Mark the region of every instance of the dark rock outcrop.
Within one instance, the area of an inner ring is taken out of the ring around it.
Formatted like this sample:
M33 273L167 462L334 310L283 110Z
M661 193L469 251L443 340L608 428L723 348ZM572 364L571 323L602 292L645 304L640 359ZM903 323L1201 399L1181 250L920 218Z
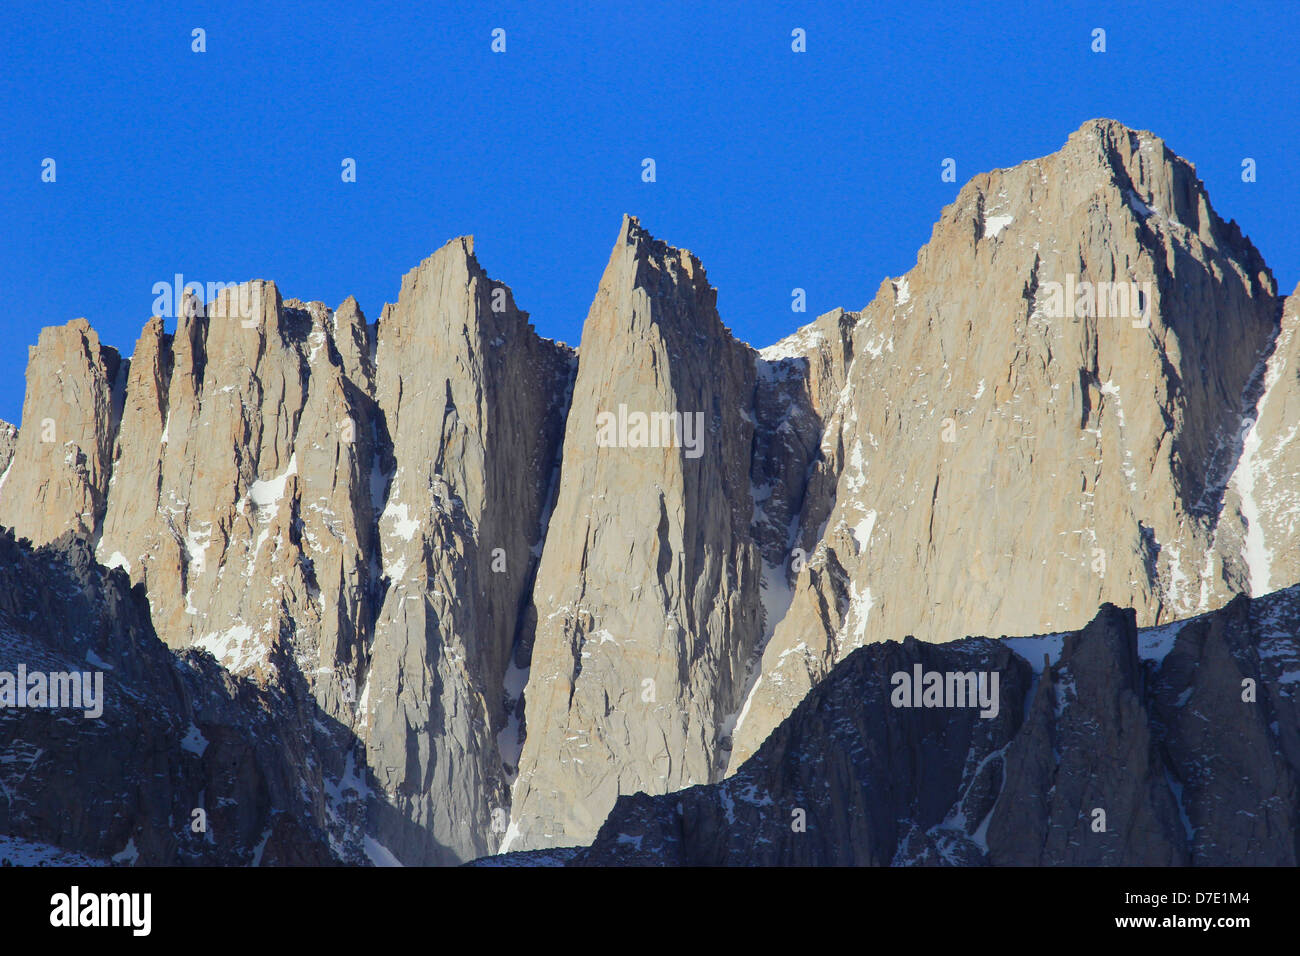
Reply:
M1300 698L1300 586L1260 598L1238 597L1225 608L1188 621L1139 631L1132 611L1107 605L1078 633L997 641L978 637L940 645L911 640L870 645L853 652L788 717L739 771L723 782L659 796L622 796L590 847L533 863L577 865L1295 865L1297 858ZM926 672L998 673L1001 706L991 719L968 707L894 707L891 676L919 666Z
M106 861L144 865L285 865L365 862L366 773L350 734L316 709L303 684L270 690L225 671L207 652L188 650L176 655L155 636L142 587L132 587L124 571L97 566L87 542L70 534L35 551L6 531L0 535L0 675L67 673L102 675L102 714L78 708L0 706L0 832Z

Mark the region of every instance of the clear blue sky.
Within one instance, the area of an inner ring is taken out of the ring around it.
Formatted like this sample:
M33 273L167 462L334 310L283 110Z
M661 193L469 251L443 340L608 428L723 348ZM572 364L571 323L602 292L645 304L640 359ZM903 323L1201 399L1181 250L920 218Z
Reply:
M974 13L958 2L675 3L575 4L399 5L353 1L277 9L270 3L12 4L0 10L0 287L0 418L19 421L27 349L42 327L85 315L107 341L129 354L153 304L152 285L180 273L203 282L274 278L285 295L337 304L354 293L371 321L397 293L402 274L451 237L472 232L483 267L510 285L542 334L575 343L624 212L636 213L651 232L702 257L725 321L742 339L764 346L826 309L865 306L883 278L911 268L941 209L973 174L1054 152L1083 121L1101 115L1156 132L1196 165L1220 214L1239 221L1289 293L1300 275L1300 3L991 3ZM790 313L791 288L807 289L808 315ZM956 158L958 184L940 181L942 158ZM1093 27L1107 29L1107 53L1089 51ZM1240 181L1244 156L1257 159L1258 182ZM342 158L358 161L357 183L341 182ZM57 161L57 183L39 181L44 157ZM807 53L791 52L791 29L807 31ZM656 159L657 183L641 182L642 158ZM490 32L506 29L506 54L492 54ZM206 29L206 53L190 52L194 27Z

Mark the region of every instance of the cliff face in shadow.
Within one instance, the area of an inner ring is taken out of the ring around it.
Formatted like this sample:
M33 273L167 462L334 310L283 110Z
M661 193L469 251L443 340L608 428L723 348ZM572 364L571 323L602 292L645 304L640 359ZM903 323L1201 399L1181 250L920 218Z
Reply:
M1138 630L1133 612L1105 604L1091 623L1077 632L1042 637L872 644L854 651L809 695L735 774L722 782L661 796L622 796L590 847L482 863L559 865L1296 865L1300 801L1300 586L1260 598L1239 597L1220 610L1181 623ZM998 675L998 708L955 706L953 696L933 697L934 706L894 706L919 699L903 693L897 674L912 676L957 674Z
M362 748L350 732L319 710L299 679L271 690L229 673L205 650L171 651L155 635L141 586L132 588L125 572L96 565L87 542L70 535L35 551L6 532L0 535L0 700L6 691L5 676L27 678L27 700L8 699L0 710L0 831L31 843L75 851L91 859L135 865L320 865L368 862L367 818L377 812ZM77 674L83 683L75 706L52 707L55 682L63 675ZM36 695L38 673L46 696ZM287 674L294 662L281 660Z

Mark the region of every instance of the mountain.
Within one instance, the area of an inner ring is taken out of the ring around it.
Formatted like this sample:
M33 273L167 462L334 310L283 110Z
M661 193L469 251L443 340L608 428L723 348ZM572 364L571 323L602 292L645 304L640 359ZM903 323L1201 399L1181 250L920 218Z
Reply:
M225 291L211 304L188 303L173 335L156 316L146 324L130 363L120 362L81 320L41 333L15 457L0 489L0 522L42 545L70 531L92 540L103 564L121 568L147 592L153 623L168 646L208 651L229 672L271 689L297 686L326 717L363 741L365 763L385 799L372 810L377 842L401 844L407 863L450 863L495 849L493 811L509 804L496 738L508 725L502 691L533 569L562 426L560 410L571 383L571 351L537 336L505 288L485 275L465 238L449 243L405 277L399 301L370 326L351 299L335 310L282 297L273 283L259 281ZM49 419L59 434L44 442L39 423Z
M1090 731L1163 739L1140 665L1121 654L1125 633L1206 616L1299 582L1295 425L1300 297L1283 298L1259 251L1212 207L1194 168L1152 134L1102 119L1084 124L1055 155L975 177L942 212L912 271L883 281L867 307L826 313L775 345L756 351L725 327L701 261L624 217L576 349L539 337L506 285L485 273L469 236L452 240L404 276L398 298L371 323L350 297L337 308L288 298L265 279L186 299L173 327L151 316L126 360L81 319L43 331L30 356L22 428L0 428L0 524L43 554L76 555L72 592L124 579L137 604L127 628L161 671L202 659L204 677L180 698L140 691L170 720L155 735L168 742L222 674L270 713L268 725L299 749L275 757L313 798L309 812L287 788L263 799L246 829L277 815L299 821L308 845L333 860L444 864L579 846L590 856L628 803L679 793L731 793L781 732L853 662L903 653L929 667L973 661L1004 673L1002 717L951 730L966 740L931 758L943 779L916 814L915 854L880 828L853 841L854 861L1003 860L1029 852L1009 837L931 834L957 802L968 755L1010 768L1020 740L1060 734L1081 748ZM1095 689L1123 711L1088 731L1033 724L1038 678L995 642L960 642L968 636L1100 631ZM100 857L128 836L147 862L187 858L157 833L157 812L133 808L101 838L46 832L25 815L0 831ZM1149 749L1116 779L1186 781L1189 767ZM81 646L76 626L44 636L23 625L18 601L10 649ZM1052 775L1027 767L1003 773L1025 802L1052 801ZM1190 842L1112 847L1118 859L1198 860ZM1114 803L1164 834L1166 799ZM14 557L15 593L39 592L41 573ZM894 766L889 761L837 769L846 788ZM185 750L161 742L169 774L193 773ZM825 763L823 727L794 748ZM325 808L350 793L346 833ZM255 727L255 714L235 708L229 725ZM1047 807L1042 827L1062 827L1064 809Z
M835 662L866 641L908 635L941 642L971 633L1026 634L1081 626L1104 601L1136 608L1139 625L1156 625L1220 606L1235 593L1249 593L1263 562L1243 543L1247 519L1271 538L1278 515L1256 512L1235 493L1252 463L1242 459L1243 438L1260 438L1250 423L1270 374L1283 308L1270 273L1238 228L1215 215L1193 169L1152 135L1103 120L1085 125L1054 156L974 178L944 211L911 273L885 284L854 326L854 361L821 443L836 483L825 525L803 525L799 540L811 555L793 581L794 598L764 652L762 674L737 736L736 758L743 760ZM1108 315L1116 283L1134 294L1126 315ZM1068 288L1102 290L1092 307L1080 294L1065 299ZM773 350L797 363L797 340Z

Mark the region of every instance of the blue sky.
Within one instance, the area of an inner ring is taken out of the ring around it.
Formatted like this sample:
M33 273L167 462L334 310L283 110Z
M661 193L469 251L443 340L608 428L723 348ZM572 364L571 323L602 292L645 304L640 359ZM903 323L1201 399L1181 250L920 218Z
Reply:
M482 266L509 285L542 334L575 344L624 212L636 213L651 232L702 257L724 320L743 340L766 346L821 311L869 303L883 278L909 269L943 207L971 175L1053 152L1086 119L1104 115L1155 132L1196 165L1221 216L1238 220L1289 293L1300 279L1300 3L984 3L978 13L954 3L657 3L402 5L379 3L271 4L5 4L0 16L0 284L7 309L0 326L0 418L19 421L27 350L43 327L85 315L106 341L129 354L153 304L152 286L179 273L202 282L273 278L285 295L335 304L354 293L370 320L398 292L401 275L451 237L472 232ZM791 314L793 287L807 289L808 315ZM357 183L341 182L342 158L357 159ZM957 184L940 181L943 158L957 160ZM1108 31L1104 55L1089 50L1094 27ZM1258 181L1241 182L1241 160L1256 159ZM491 30L506 29L506 53L491 53ZM206 53L190 52L193 28L206 29ZM41 183L43 158L56 159L57 182ZM807 32L807 53L791 52L791 30ZM657 182L640 180L644 157L656 159Z

